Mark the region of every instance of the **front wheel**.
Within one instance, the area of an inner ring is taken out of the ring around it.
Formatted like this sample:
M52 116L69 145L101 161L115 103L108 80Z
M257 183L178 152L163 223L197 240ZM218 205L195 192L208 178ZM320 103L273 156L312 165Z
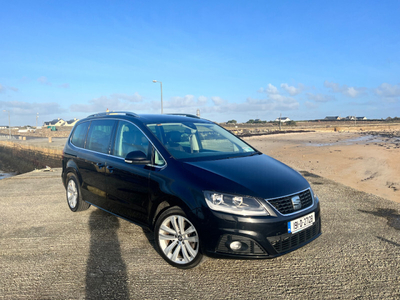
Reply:
M200 250L200 239L197 231L193 223L189 220L184 212L178 207L172 207L163 212L157 220L155 227L155 231L156 247L161 256L170 264L175 267L183 269L188 269L197 266L201 261L203 256Z

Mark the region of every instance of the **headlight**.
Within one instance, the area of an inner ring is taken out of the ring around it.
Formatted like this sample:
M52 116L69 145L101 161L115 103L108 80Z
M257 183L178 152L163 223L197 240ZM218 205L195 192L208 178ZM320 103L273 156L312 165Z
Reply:
M208 191L204 191L205 200L210 209L217 211L239 215L246 216L264 216L269 214L261 203L257 199L250 197L241 196L226 194L217 193Z

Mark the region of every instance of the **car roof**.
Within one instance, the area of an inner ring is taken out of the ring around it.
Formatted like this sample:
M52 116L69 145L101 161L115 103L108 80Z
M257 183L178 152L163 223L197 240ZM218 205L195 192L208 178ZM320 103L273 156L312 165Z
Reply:
M132 112L108 112L106 113L100 113L91 115L87 117L87 119L108 118L115 118L129 120L136 120L141 123L147 124L160 123L188 122L205 123L212 123L210 120L202 119L194 115L186 114L136 114Z

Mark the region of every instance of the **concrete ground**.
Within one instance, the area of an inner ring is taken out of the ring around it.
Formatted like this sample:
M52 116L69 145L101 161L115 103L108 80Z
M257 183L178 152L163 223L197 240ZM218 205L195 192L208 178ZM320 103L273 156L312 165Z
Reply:
M322 235L310 244L289 254L270 260L239 260L209 259L193 270L178 270L169 265L156 253L152 235L139 227L93 207L84 212L72 213L67 206L64 189L60 177L60 169L50 172L34 172L0 180L0 299L213 299L400 299L400 204L355 190L309 173L304 174L320 197L322 213Z

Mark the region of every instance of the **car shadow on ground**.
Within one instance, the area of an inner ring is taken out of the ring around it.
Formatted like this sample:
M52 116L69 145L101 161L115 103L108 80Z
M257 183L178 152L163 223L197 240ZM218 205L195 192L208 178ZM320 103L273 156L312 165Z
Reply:
M126 265L122 257L117 231L120 226L120 220L115 216L96 208L90 215L89 222L90 233L91 232L89 257L87 262L86 277L86 299L129 299L128 279Z

